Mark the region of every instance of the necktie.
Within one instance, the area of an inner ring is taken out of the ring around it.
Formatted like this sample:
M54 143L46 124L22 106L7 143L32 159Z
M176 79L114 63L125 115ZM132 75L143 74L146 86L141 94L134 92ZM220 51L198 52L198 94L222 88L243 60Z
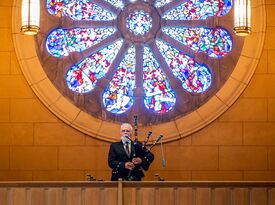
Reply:
M128 157L130 157L131 152L130 149L130 143L129 142L125 142L125 150Z

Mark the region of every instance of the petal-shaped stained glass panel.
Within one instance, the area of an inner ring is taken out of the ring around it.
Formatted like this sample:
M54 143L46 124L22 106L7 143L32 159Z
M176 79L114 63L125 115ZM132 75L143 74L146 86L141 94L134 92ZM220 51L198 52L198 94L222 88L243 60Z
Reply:
M156 8L158 8L167 4L173 1L171 0L156 0L154 5L155 5Z
M74 20L94 20L98 21L103 20L114 20L116 17L116 15L109 11L101 7L94 3L90 0L47 0L47 6L48 12L52 15L61 16L65 16L70 18Z
M135 50L134 46L133 46L128 49L128 50L116 71L109 84L107 89L104 92L102 98L103 104L107 111L108 111L115 114L121 114L125 112L132 107L132 106L134 102L134 95L133 91L135 87L135 67L136 63L135 54Z
M204 65L201 65L194 60L194 59L173 47L164 42L160 40L156 40L156 43L161 53L165 59L169 67L174 75L181 80L183 88L187 91L193 93L202 93L210 87L212 79L212 75L209 68Z
M113 5L118 8L122 9L124 6L124 4L122 0L104 0L107 2Z
M171 88L169 84L168 80L166 76L162 71L158 62L154 56L152 52L148 47L144 47L143 62L143 87L145 92L144 103L147 109L154 112L159 113L165 113L171 110L174 106L176 101L176 97L175 93Z
M193 50L197 52L204 52L211 57L216 58L222 57L223 56L229 53L232 49L232 44L233 46L232 40L230 35L225 29L219 28L206 28L202 27L194 28L185 27L177 28L169 28L167 27L162 29L163 32L181 43L189 47Z
M80 52L85 50L105 39L116 31L116 29L112 28L83 28L63 29L59 28L54 30L47 36L46 42L46 46L47 50L52 56L57 57L62 57L67 56L72 52Z
M181 4L163 15L163 18L167 20L194 20L205 19L210 16L223 16L227 14L229 12L232 7L232 0L189 0L185 1Z
M89 92L94 89L98 80L104 76L105 76L117 54L122 46L123 40L119 40L114 43L104 48L93 54L76 65L72 66L66 73L66 81L69 89L77 93L85 93Z

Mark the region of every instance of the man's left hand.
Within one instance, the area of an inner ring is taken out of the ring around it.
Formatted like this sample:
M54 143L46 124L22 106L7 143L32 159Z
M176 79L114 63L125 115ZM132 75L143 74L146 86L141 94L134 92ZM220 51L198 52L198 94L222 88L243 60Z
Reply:
M132 159L132 162L135 164L141 164L142 163L142 159L138 157L136 157Z

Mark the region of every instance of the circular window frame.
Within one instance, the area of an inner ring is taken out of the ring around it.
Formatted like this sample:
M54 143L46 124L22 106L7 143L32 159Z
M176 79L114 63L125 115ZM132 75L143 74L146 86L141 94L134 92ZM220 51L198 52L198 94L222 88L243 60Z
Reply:
M245 38L243 48L239 59L232 73L219 91L215 94L204 104L196 110L182 117L174 119L169 122L162 123L155 125L144 126L139 129L141 134L150 129L155 135L164 134L164 142L175 140L185 137L201 129L222 115L238 98L247 86L255 71L261 55L265 38L266 20L264 0L252 3L252 27L253 31L251 35ZM12 18L12 33L15 50L22 72L31 88L46 107L59 118L67 124L92 137L111 142L116 141L120 124L102 120L92 116L78 108L58 91L46 75L36 52L36 45L34 37L24 35L20 33L21 11L21 0L14 0ZM258 18L253 18L255 13Z

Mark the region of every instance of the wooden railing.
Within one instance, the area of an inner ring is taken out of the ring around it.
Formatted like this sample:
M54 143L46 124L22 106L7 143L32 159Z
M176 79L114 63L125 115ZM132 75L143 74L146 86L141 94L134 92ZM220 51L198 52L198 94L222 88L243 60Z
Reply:
M275 205L275 182L157 182L124 182L120 181L118 182L0 182L0 205L182 205L270 205Z

